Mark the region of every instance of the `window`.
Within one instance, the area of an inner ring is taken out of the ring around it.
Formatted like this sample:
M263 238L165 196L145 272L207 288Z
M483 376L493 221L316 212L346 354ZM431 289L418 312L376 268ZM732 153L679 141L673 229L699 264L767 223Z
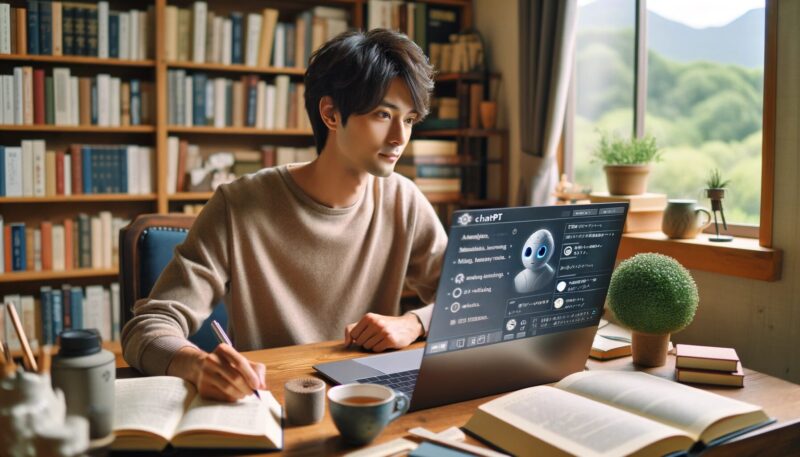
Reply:
M739 224L758 225L761 205L762 124L764 73L765 0L650 0L638 2L646 11L645 33L636 34L637 2L606 0L579 0L574 96L575 113L567 130L572 132L573 181L597 190L606 190L601 164L589 163L600 130L625 135L638 130L652 134L664 151L664 160L653 167L648 190L666 194L671 198L693 198L708 206L703 190L708 173L716 167L731 181L724 203L727 220ZM646 78L636 78L635 51L637 38L648 57L639 63ZM635 86L645 93L642 107L635 109Z

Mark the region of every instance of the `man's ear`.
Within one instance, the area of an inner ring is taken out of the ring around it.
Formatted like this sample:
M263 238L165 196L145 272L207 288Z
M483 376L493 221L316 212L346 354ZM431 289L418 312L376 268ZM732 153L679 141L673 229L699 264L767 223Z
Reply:
M334 105L332 97L328 96L323 96L319 102L319 110L322 120L329 130L336 130L340 120L339 114Z

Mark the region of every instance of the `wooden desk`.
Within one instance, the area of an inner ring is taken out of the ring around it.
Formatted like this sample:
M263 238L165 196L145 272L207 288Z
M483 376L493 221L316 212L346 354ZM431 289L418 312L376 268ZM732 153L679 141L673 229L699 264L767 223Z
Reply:
M312 366L319 363L364 356L364 352L344 348L339 341L253 351L245 354L250 360L266 363L268 387L280 403L284 402L283 384L287 381L296 377L316 376ZM705 388L709 391L762 406L770 416L778 420L778 425L800 417L800 386L757 372L745 369L745 388ZM422 426L437 433L452 426L463 426L479 405L498 396L493 396L406 414L389 425L373 444L407 436L407 429ZM288 425L285 429L285 441L284 450L280 455L302 456L321 455L339 455L355 449L343 443L327 410L326 416L320 424L299 427ZM589 360L586 366L591 370L635 370L629 357L604 362ZM667 365L659 368L641 370L649 373L673 380L674 366L674 356L670 356ZM469 436L468 443L481 444ZM417 343L410 348L422 347L423 343Z

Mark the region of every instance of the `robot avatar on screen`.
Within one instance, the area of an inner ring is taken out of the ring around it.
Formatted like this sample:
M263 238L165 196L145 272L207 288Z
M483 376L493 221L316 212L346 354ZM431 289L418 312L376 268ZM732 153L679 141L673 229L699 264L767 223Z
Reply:
M552 256L554 249L554 238L550 231L545 229L540 229L533 233L527 240L522 249L521 256L522 264L526 268L516 275L514 282L517 293L531 293L542 288L551 282L554 276L554 269L548 263Z

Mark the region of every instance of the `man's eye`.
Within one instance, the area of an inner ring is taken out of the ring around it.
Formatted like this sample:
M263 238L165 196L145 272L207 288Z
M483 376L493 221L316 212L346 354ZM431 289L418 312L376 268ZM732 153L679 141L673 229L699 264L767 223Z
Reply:
M380 111L379 113L378 111L378 117L382 118L383 119L388 119L391 117L390 114L384 111Z
M404 121L408 124L411 125L412 125L416 122L416 118L409 118Z

